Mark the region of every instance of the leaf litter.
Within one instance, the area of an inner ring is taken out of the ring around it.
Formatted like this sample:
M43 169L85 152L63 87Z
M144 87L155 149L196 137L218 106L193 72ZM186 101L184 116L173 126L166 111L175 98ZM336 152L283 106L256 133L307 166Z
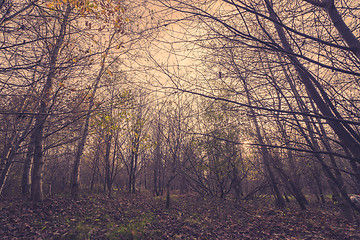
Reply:
M342 217L338 209L332 203L324 204L315 204L305 211L293 207L279 210L264 202L255 201L238 203L228 200L211 198L205 199L195 195L173 195L171 199L171 207L166 210L164 197L155 197L145 193L132 195L120 193L111 199L101 195L84 196L77 201L62 197L50 197L36 207L27 201L16 199L0 199L0 236L4 239L337 239L360 239L359 225L355 222L349 222Z

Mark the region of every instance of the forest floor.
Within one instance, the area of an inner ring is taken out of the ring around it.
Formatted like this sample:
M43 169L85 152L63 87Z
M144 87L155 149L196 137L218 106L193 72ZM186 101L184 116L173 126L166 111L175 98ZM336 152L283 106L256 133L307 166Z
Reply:
M27 201L12 199L0 199L0 239L7 239L338 239L360 239L360 231L359 224L349 223L343 219L334 204L310 206L308 210L302 211L295 206L281 210L275 208L266 200L246 202L237 204L230 200L205 199L192 195L173 195L170 209L165 209L165 202L163 197L153 197L148 194L121 194L110 199L100 195L85 196L77 201L63 197L49 198L36 207Z

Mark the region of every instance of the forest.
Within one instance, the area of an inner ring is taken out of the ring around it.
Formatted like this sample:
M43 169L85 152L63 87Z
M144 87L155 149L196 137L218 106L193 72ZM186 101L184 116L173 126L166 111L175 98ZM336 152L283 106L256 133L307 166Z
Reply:
M0 0L0 239L360 239L360 1L354 0Z

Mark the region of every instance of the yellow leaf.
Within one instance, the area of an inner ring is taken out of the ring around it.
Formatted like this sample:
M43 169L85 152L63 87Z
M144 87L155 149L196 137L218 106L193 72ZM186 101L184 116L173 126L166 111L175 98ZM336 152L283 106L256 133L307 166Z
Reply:
M113 73L108 69L107 68L107 73L111 76L113 76Z
M130 21L129 18L126 18L125 21L128 21L126 22Z

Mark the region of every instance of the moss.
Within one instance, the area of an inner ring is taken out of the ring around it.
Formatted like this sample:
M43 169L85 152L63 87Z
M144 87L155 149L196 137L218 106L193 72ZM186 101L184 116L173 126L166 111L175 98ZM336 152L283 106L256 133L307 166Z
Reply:
M114 239L140 239L144 238L145 234L144 230L146 225L150 224L152 222L153 218L153 217L152 213L148 212L149 213L144 213L137 218L129 221L128 223L124 223L119 225L109 224L107 226L109 230L107 234L107 239L111 240Z
M84 221L82 221L78 223L74 229L67 234L66 235L63 239L79 240L85 239L89 239L91 234L92 226L85 224Z

